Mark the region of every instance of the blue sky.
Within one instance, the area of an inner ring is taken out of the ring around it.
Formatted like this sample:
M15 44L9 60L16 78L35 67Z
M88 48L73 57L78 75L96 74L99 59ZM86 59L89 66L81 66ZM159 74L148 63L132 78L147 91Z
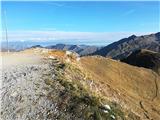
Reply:
M74 40L79 39L91 41L91 40L95 41L100 42L100 40L106 42L104 43L109 43L117 40L128 35L133 34L139 35L147 33L158 32L159 30L159 25L160 21L159 19L160 15L159 10L159 2L115 2L97 2L99 1L91 2L53 2L46 2L2 2L2 12L6 10L7 25L10 39L15 40L40 40L44 41L51 40L65 40L70 39Z

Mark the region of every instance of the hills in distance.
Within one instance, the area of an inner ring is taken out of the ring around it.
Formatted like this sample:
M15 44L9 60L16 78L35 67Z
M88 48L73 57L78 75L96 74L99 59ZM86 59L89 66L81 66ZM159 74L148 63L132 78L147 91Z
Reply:
M83 45L79 45L65 44L61 44L49 45L53 43L49 43L46 45L47 44L32 42L34 43L30 42L26 43L18 42L10 42L9 46L9 50L13 52L24 50L26 49L39 47L40 48L54 49L61 50L67 50L75 52L82 56L88 55L93 53L102 48L102 47L95 46ZM2 43L1 50L2 52L7 51L6 43Z
M122 59L127 57L133 52L137 50L143 49L152 50L150 51L160 52L160 32L157 33L148 35L138 36L133 35L127 38L124 38L116 42L114 42L106 46L102 47L93 46L83 45L71 45L61 44L51 45L44 48L52 49L65 50L73 51L77 53L82 56L91 55L98 55L106 57L109 57L115 59Z
M84 56L90 54L91 54L102 48L102 47L93 46L83 45L69 45L61 44L57 44L55 45L48 46L45 48L51 49L66 50L73 51L77 53L82 56Z
M99 46L80 45L64 44L48 45L44 46L40 44L39 46L38 43L34 43L32 44L31 42L27 44L17 43L18 42L13 43L9 43L11 44L10 49L12 51L18 51L32 47L41 47L51 49L66 50L73 51L77 53L82 56L91 55L98 55L115 59L122 59L127 57L133 52L137 50L144 49L146 49L157 52L160 52L160 32L157 33L148 35L138 36L133 35L128 37L129 38L124 38L116 42L114 42L106 46L97 47ZM2 43L2 46L1 51L6 51L6 49Z
M137 50L144 49L146 49L151 50L156 52L160 52L160 32L157 33L148 35L141 36L137 36L133 35L127 38L124 38L107 46L106 46L99 50L93 53L92 55L99 55L107 57L110 57L114 59L122 59L128 56L133 52Z
M74 45L60 44L55 44L57 45L52 45L44 47L43 47L39 45L32 46L31 48L37 48L35 47L43 48L52 49L63 50L67 50L78 53L80 56L83 56L91 54L102 48L102 47L93 46L83 45Z

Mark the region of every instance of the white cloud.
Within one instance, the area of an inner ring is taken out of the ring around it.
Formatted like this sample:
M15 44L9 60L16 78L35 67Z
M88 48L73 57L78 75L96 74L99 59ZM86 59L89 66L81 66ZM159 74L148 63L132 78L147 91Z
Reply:
M28 41L44 41L42 42L49 41L55 41L59 40L59 42L62 42L62 40L69 41L69 40L74 42L75 41L89 41L89 42L93 41L100 42L104 41L109 43L112 42L116 41L123 38L128 37L133 34L138 35L138 36L141 35L152 33L150 32L75 32L57 31L9 31L8 33L8 37L10 41L19 41L23 40ZM3 32L3 40L5 40L5 36Z

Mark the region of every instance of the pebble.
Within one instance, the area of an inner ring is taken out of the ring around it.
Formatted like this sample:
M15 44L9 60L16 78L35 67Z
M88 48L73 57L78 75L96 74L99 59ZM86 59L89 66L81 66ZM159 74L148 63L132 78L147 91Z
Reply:
M104 105L105 108L109 110L111 110L111 107L110 106L106 104L107 105Z

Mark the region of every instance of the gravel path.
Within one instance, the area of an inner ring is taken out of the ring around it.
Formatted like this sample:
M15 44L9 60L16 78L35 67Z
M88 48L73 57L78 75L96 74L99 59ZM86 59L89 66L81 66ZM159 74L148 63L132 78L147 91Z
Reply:
M56 118L56 115L58 115L57 107L56 102L52 102L54 101L48 99L48 94L54 89L45 83L45 79L50 79L54 80L54 76L53 69L55 68L48 63L38 63L38 61L35 65L34 62L27 63L23 62L25 64L15 64L15 61L13 64L5 65L2 70L2 85L0 90L1 98L1 119L4 120L48 120L51 118ZM22 63L22 58L21 61Z

